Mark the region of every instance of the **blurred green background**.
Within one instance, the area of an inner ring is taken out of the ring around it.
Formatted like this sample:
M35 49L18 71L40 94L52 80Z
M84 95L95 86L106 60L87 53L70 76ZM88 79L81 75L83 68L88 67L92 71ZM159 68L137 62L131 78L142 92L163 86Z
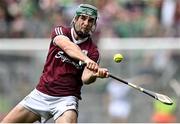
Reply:
M180 97L180 64L179 66L180 58L180 0L90 0L0 0L0 119L25 96L34 88L39 80L39 77L42 71L48 48L50 41L50 33L53 26L60 25L69 26L73 17L76 7L81 3L89 3L96 6L99 10L98 26L93 37L94 42L98 45L101 53L101 60L100 65L109 69L112 73L147 89L167 95L172 98L176 104L172 107L160 105L150 97L135 90L130 88L127 92L122 88L115 95L122 101L126 101L130 107L126 122L129 123L148 123L156 121L163 118L156 115L173 116L171 122L175 122L179 123L180 109L178 105ZM80 103L79 110L79 122L86 123L106 123L114 122L112 116L109 112L109 106L110 100L116 99L110 96L108 89L108 85L113 80L109 79L99 79L93 84L88 86L84 86L82 90L82 95L83 99ZM113 54L120 53L124 56L124 60L118 64L113 62ZM121 122L121 120L116 120L116 122ZM122 107L120 104L117 109Z

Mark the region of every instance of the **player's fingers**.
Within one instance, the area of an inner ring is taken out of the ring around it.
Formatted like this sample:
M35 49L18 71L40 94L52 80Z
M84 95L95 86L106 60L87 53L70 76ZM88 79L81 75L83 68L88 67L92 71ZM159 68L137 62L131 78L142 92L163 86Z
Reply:
M109 72L106 68L105 73L105 77L108 78L109 76Z
M99 69L98 72L99 77L102 78L106 78L110 75L109 74L108 70L103 68L104 69Z
M86 65L88 69L93 71L97 72L99 67L97 63L93 62L88 62L90 63L86 63L88 64Z

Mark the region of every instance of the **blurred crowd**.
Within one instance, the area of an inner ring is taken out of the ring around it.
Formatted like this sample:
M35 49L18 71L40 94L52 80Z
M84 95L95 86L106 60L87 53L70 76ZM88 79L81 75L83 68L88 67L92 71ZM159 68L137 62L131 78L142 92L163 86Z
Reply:
M57 25L70 26L72 20L75 13L75 10L80 3L88 3L97 7L99 11L98 23L95 35L96 41L100 38L116 38L157 37L180 37L180 0L0 0L0 38L49 38L52 28ZM180 68L179 64L180 60L179 50L172 51L170 50L153 52L152 50L145 52L141 52L127 51L126 56L128 62L121 63L121 69L117 68L117 64L113 70L114 73L117 69L117 73L131 77L136 72L139 77L143 74L148 74L149 77L145 79L147 83L149 80L148 88L157 89L165 89L167 86L170 87L168 83L171 82L176 92L180 91L180 85L178 86L172 83L174 81L180 82ZM37 78L41 71L42 59L41 61L42 55L37 53L38 54L29 54L25 57L18 54L16 55L8 55L1 53L0 68L0 120L12 105L16 103L20 100L20 96L24 96L26 91L31 89L35 82L36 83L35 79ZM117 85L111 84L107 82L111 85L107 85L107 92L109 96L109 103L108 113L113 122L139 121L142 122L143 120L147 121L146 115L147 117L155 108L155 113L152 117L153 117L153 123L158 121L159 113L156 112L164 107L155 102L153 108L150 105L149 101L143 99L137 93L138 97L134 96L133 92L128 89L123 89L119 90L122 86L118 87ZM90 117L98 118L102 123L100 116L109 121L103 109L103 114L98 113L103 104L100 104L96 106L88 105L89 109L88 110L86 105L82 110L82 117L86 118L90 121L92 121ZM99 97L98 93L100 94L98 87L97 90L93 95L92 100L96 104ZM179 116L180 114L180 107L177 106L177 118L177 122L180 122ZM109 62L111 58L107 55L109 61L104 61L104 65L109 66ZM134 99L131 102L127 98L130 93ZM141 109L142 105L146 105L147 112ZM179 103L180 93L177 93L177 104ZM172 114L174 110L169 110L164 114ZM115 100L115 103L111 103L110 99ZM173 93L167 91L168 95ZM93 93L86 92L88 95ZM119 113L118 120L116 118ZM166 85L162 85L163 82ZM156 83L157 87L154 86Z
M52 27L58 25L70 25L72 19L76 8L80 3L88 3L96 6L99 10L99 15L98 26L96 32L96 37L148 37L180 37L180 0L0 0L0 38L49 38Z

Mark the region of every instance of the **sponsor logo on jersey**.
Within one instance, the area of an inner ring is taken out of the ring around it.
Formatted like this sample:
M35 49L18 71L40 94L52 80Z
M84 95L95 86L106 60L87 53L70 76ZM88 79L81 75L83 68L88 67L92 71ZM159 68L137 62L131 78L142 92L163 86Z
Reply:
M81 64L80 63L80 62L77 63L75 62L65 55L63 51L59 51L55 56L55 58L60 58L62 62L64 62L69 63L73 65L78 69L82 69L83 68ZM82 50L83 53L87 55L88 51L86 50Z

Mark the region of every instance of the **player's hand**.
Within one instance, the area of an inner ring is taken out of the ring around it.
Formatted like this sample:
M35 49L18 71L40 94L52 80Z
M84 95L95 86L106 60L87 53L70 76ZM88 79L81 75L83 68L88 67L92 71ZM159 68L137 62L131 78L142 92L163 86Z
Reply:
M86 59L86 61L85 61L87 69L88 69L94 72L98 72L98 69L99 67L97 63L90 59Z
M109 77L109 73L108 69L104 68L98 68L98 70L95 74L96 77L101 78L108 78Z

